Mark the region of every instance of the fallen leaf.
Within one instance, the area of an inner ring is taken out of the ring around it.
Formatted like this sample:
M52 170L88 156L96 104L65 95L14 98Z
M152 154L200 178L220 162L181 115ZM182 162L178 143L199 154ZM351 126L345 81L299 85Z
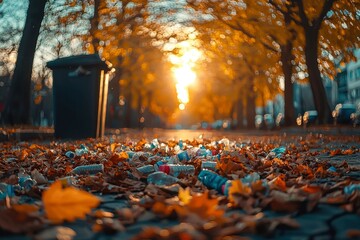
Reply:
M48 219L54 222L63 222L64 220L73 221L78 218L85 218L86 214L90 213L91 209L97 206L101 201L95 196L89 193L75 188L70 186L63 189L61 181L57 181L51 185L48 190L44 191L42 198L44 204L45 212Z
M188 186L186 189L180 188L179 191L178 196L180 201L184 203L185 205L189 203L190 202L192 197L190 192L190 188Z
M360 230L356 229L349 229L348 231L347 229L346 236L349 238L360 238Z
M4 210L0 210L0 229L1 229L14 233L29 233L37 231L41 229L44 227L44 223L42 221L39 217L31 216L26 213L22 212L18 212L13 209L2 209Z
M241 182L241 180L233 180L232 182L231 180L231 185L229 188L229 199L231 202L235 202L234 195L240 194L238 195L248 196L250 195L252 191L251 188Z
M35 212L39 210L39 207L35 205L28 204L24 204L18 205L19 204L15 204L11 206L13 207L12 208L17 212L22 213L28 213L26 214L30 213Z

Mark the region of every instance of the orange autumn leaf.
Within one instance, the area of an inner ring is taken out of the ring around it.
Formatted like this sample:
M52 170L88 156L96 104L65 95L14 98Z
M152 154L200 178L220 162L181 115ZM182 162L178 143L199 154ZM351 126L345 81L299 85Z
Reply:
M308 185L301 187L301 190L307 193L311 193L310 194L321 192L321 187L317 186L311 186Z
M186 189L180 188L179 191L178 196L180 201L184 203L185 205L189 203L192 197L190 193L190 189L188 186Z
M240 163L239 163L232 161L230 156L225 156L220 158L222 159L218 162L217 167L218 168L223 172L226 174L229 174L233 172L244 168L244 166Z
M348 238L360 238L360 230L356 229L349 229L346 234Z
M331 156L340 155L342 154L342 150L340 149L334 149L336 150L331 150L330 153Z
M203 219L214 220L221 220L224 214L224 210L220 209L219 210L218 202L218 198L210 199L208 195L208 191L207 191L202 194L194 195L191 199L188 204L181 208L177 205L175 209L179 216L185 217L190 214L195 214L199 216L199 217Z
M17 212L22 213L30 213L35 212L39 210L39 207L35 205L29 204L25 204L17 205L19 204L15 204L11 206L13 207L12 208Z
M317 170L316 170L314 174L317 176L321 177L322 178L326 176L326 172L322 166L319 166Z
M269 182L270 185L274 188L282 191L285 192L287 188L286 185L286 184L282 177L279 176Z
M56 181L43 193L42 198L47 218L54 222L63 222L64 220L73 221L78 218L84 218L86 214L90 213L91 209L97 206L101 201L95 196L85 191L80 190L73 187L69 187L63 188L61 181Z
M167 217L167 216L171 215L174 209L175 208L171 205L168 205L163 202L158 201L154 203L152 207L152 212L153 212L158 215L163 217Z
M342 153L344 155L350 155L354 154L354 150L350 149L346 149L348 150L343 150Z
M235 201L234 196L238 194L247 196L251 194L251 188L244 184L239 180L234 180L231 182L231 186L229 188L229 199L232 203L233 202Z

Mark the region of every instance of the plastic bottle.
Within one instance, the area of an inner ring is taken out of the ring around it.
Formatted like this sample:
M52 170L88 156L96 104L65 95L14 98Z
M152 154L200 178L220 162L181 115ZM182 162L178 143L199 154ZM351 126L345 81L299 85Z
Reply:
M275 148L271 150L267 157L275 157L277 158L281 157L286 150L286 148L282 146L282 147Z
M15 196L14 190L14 186L9 184L4 183L0 183L0 200L5 199L7 197L11 197Z
M137 170L142 173L145 174L149 174L155 171L154 166L152 165L143 165L145 166L138 167Z
M214 172L210 170L203 170L199 173L198 178L207 188L218 190L217 191L220 193L224 193L225 182L230 181L226 178L221 176Z
M74 158L75 157L75 153L72 151L67 151L65 154L66 157L70 158Z
M86 165L78 166L71 171L74 173L80 175L90 174L94 174L105 171L104 170L104 165L102 164L94 164L90 165Z
M201 169L209 169L214 171L216 170L217 162L213 161L202 161L201 165Z
M259 180L260 180L260 176L257 172L253 172L253 173L247 175L243 178L241 180L242 183L246 184L250 184Z
M176 177L180 174L182 173L188 175L193 175L195 172L195 168L193 165L189 165L171 164L165 164L160 166L159 167L159 171L165 172L165 173Z
M148 175L147 180L148 183L150 183L161 186L167 185L166 186L174 184L178 182L180 180L173 176L172 176L160 171L159 171L152 173Z
M189 161L190 159L190 158L189 154L185 151L181 151L177 154L177 159L178 157L179 161Z
M344 189L344 193L348 195L351 195L353 192L358 191L360 192L360 184L350 184L352 185L345 186Z

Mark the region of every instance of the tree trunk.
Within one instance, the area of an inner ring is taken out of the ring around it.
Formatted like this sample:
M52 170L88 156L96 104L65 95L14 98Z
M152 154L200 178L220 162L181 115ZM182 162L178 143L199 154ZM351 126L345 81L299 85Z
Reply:
M251 129L255 129L255 124L256 106L255 101L256 99L254 91L254 79L249 79L251 82L248 95L247 96L246 116L247 120L247 128Z
M31 86L31 80L33 64L37 41L41 25L44 15L45 7L47 0L30 0L23 32L18 51L14 72L11 83L10 91L8 96L5 112L5 119L7 124L30 124L30 108Z
M284 87L285 85L284 92L284 103L285 101L284 118L285 126L290 126L295 125L295 121L296 117L295 115L293 90L292 75L292 70L293 66L291 62L293 60L292 49L292 43L291 41L287 41L286 45L281 45L281 55L282 69L284 76Z
M100 20L99 12L100 8L100 4L101 0L94 0L94 14L90 21L91 25L90 30L89 32L92 40L91 42L93 46L93 49L94 53L99 53L99 39L96 35L96 33L98 30L98 28Z
M244 128L243 120L244 116L244 105L242 99L238 99L237 102L236 106L237 110L236 109L237 117L237 129L241 129Z
M312 90L315 107L318 112L318 118L320 124L329 123L331 119L331 112L330 107L327 100L327 96L325 90L320 72L318 65L318 43L319 29L315 28L306 28L305 31L306 44L305 47L305 57L309 76L310 84Z

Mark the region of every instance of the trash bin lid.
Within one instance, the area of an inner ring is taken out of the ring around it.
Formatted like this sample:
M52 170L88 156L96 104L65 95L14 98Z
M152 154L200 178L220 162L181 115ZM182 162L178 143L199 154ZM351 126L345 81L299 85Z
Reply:
M61 68L68 67L89 66L95 66L101 69L106 70L111 70L111 64L108 62L101 60L101 59L98 54L83 54L81 55L77 55L66 57L56 59L52 61L47 62L47 67L51 69Z

